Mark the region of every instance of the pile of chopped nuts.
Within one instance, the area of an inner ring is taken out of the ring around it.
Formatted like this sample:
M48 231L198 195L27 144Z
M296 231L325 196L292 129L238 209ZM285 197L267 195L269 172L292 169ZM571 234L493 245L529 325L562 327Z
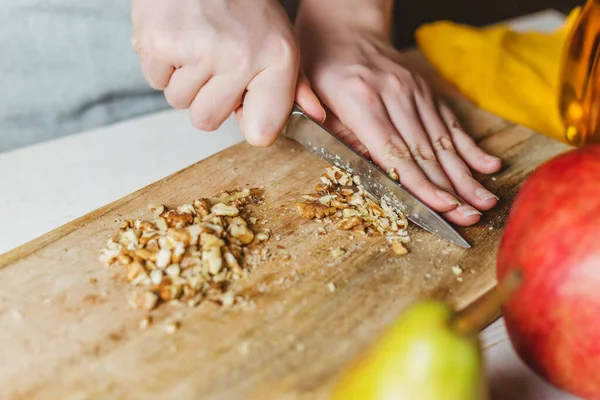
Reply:
M385 235L395 255L405 255L409 251L403 246L410 241L406 230L408 223L406 216L400 211L395 209L384 199L379 201L362 187L359 177L351 174L335 166L327 166L326 173L321 176L321 183L316 185L315 189L316 193L303 196L303 201L295 204L300 215L308 219L323 219L336 216L339 220L338 227L343 230L353 230L369 235L381 234Z
M247 274L242 262L246 246L256 240L266 240L265 233L254 234L243 215L244 206L250 203L257 204L261 203L261 191L256 188L221 192L217 197L199 199L171 210L162 205L148 205L155 218L151 221L127 220L121 222L119 231L107 243L107 247L101 251L100 261L108 265L116 262L125 268L127 279L133 287L128 299L131 307L152 310L161 302L182 302L192 307L207 299L228 307L240 299L227 289L231 282ZM255 217L247 219L256 221Z

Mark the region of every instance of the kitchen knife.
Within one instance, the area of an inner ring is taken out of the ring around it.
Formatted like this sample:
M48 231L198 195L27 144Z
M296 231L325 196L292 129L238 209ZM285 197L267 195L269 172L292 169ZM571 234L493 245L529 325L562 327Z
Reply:
M448 222L395 181L373 163L362 156L304 113L299 107L295 106L284 130L283 136L293 139L310 151L316 154L329 163L345 170L360 177L362 186L369 192L380 199L384 197L395 207L404 211L408 219L416 225L442 238L465 248L471 247L468 243Z

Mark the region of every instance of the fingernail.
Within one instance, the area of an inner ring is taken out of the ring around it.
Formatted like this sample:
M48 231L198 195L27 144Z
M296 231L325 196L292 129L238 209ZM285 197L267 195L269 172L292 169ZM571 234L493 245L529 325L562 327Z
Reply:
M322 106L323 114L323 118L321 122L322 123L324 123L325 122L327 117L326 111Z
M475 195L479 198L484 201L491 199L494 199L499 200L499 197L496 195L487 190L482 188L478 188L475 192Z
M458 212L462 215L466 217L474 215L482 215L482 213L472 207L467 205L464 205L457 208Z
M447 192L441 190L437 190L436 193L437 197L438 197L445 202L450 205L459 206L461 205L460 201L453 196Z
M495 162L500 160L499 158L491 155L487 155L484 157L485 161L490 162Z

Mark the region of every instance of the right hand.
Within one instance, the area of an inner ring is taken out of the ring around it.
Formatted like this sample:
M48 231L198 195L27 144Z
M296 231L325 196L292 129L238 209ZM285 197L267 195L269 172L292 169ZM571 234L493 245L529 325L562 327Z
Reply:
M214 131L235 111L242 132L249 143L258 146L269 146L274 142L286 123L295 100L313 119L324 120L325 112L303 75L299 74L299 50L290 21L277 0L234 0L226 1L204 0L132 0L131 15L134 31L131 41L140 60L143 73L152 88L163 91L170 106L181 109L189 108L192 124L201 130Z

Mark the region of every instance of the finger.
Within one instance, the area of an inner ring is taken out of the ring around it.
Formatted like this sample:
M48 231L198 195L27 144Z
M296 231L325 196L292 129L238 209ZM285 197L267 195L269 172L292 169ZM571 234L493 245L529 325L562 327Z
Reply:
M467 204L463 204L455 209L447 212L443 213L443 217L450 222L462 226L469 226L473 225L479 221L481 217L482 213L471 206Z
M192 102L200 90L211 77L211 72L206 68L199 66L184 66L174 71L164 91L164 95L171 106L178 109L185 109L189 108Z
M464 130L460 126L457 119L452 111L442 101L438 100L438 108L443 119L452 137L458 153L470 167L479 172L488 174L496 172L501 168L501 160L497 157L491 155L482 150Z
M160 58L153 55L141 44L137 44L137 50L141 65L141 69L144 77L151 87L156 90L164 90L167 86L172 75L175 69L174 66Z
M235 111L235 116L238 123L238 127L241 127L243 124L243 105L240 105Z
M261 147L267 147L273 144L288 120L293 104L295 96L297 73L293 68L285 67L269 67L258 74L248 85L243 105L242 123L240 127L246 139L250 144Z
M327 117L325 123L325 127L336 136L349 146L353 148L357 152L367 158L371 158L367 148L358 138L352 131L342 124L338 117L334 114L330 112Z
M387 88L383 90L384 99L388 113L395 127L407 145L413 158L421 169L432 183L450 194L454 195L454 191L452 186L445 173L439 163L432 147L427 133L420 118L418 109L413 92L408 93L398 85L387 85ZM455 205L459 205L458 200ZM401 175L401 182L403 182Z
M378 94L362 80L357 80L352 85L348 85L349 92L341 93L337 99L334 111L345 125L355 133L360 140L368 149L371 156L375 163L385 170L393 168L400 174L402 183L413 192L412 193L437 211L447 211L456 207L457 200L448 193L435 186L413 160L410 152L390 121L384 106Z
M457 153L447 128L440 115L432 93L428 88L421 87L415 96L415 101L422 121L426 128L436 154L445 174L449 179L458 195L479 210L487 210L495 206L498 199L495 195L484 188L478 181L473 178L470 170L463 160Z
M309 82L302 71L299 74L297 83L295 100L300 107L312 118L317 121L324 122L326 117L326 113L317 96L312 89Z
M190 115L192 123L196 128L206 131L215 131L240 105L242 97L247 84L244 80L232 78L229 74L220 75L214 76L199 90L190 107Z

